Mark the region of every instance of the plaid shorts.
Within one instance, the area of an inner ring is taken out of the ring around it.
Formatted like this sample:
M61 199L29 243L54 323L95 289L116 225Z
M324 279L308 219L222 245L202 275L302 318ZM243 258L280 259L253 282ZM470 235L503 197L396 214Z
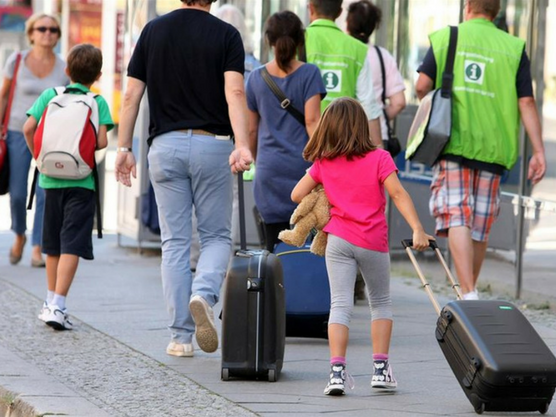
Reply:
M500 182L501 176L485 171L467 168L456 162L441 160L433 167L433 178L431 186L432 193L429 205L430 211L436 222L436 235L443 237L448 236L448 229L452 227L465 226L471 229L471 236L474 241L487 242L490 230L500 211Z

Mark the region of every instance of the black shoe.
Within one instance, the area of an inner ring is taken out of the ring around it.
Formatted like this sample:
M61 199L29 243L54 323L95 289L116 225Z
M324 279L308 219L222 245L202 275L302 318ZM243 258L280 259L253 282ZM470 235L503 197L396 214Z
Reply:
M345 394L345 384L347 379L349 388L353 389L354 386L352 378L346 370L345 364L332 364L331 368L329 381L323 393L326 395L340 396Z
M388 360L375 360L373 363L373 374L371 382L371 387L376 389L395 390L397 387L397 382L393 375L391 366L389 364Z

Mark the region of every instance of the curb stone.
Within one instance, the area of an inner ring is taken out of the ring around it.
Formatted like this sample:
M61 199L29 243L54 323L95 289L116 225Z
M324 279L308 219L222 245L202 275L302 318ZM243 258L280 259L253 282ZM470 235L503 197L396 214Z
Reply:
M0 278L0 305L11 306L0 317L0 344L23 361L41 371L48 376L38 380L32 378L17 395L7 389L0 390L0 399L7 398L0 407L7 417L27 417L40 415L97 416L95 409L103 415L122 416L257 416L246 409L212 392L159 362L98 331L72 316L75 330L63 332L54 331L36 318L42 301ZM50 379L78 395L75 397L48 387ZM94 407L80 412L74 408L86 398ZM18 375L0 375L4 377L12 376L16 379L26 378ZM47 399L39 408L40 398ZM51 400L53 396L58 397L56 401Z

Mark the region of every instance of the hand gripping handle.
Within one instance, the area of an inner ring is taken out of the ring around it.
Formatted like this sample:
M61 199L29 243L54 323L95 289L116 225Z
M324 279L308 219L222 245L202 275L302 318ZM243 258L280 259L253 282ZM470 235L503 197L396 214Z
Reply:
M428 295L437 313L440 315L441 308L436 299L433 292L420 267L413 253L412 249L413 243L412 239L404 239L401 243L406 251L422 283L424 288ZM429 247L434 250L437 257L444 269L454 291L458 299L462 299L462 295L459 286L459 284L451 272L443 257L441 252L435 240L429 240Z
M404 248L405 249L414 247L413 246L413 240L411 239L405 239L401 242ZM429 240L429 247L433 250L439 249L435 240Z

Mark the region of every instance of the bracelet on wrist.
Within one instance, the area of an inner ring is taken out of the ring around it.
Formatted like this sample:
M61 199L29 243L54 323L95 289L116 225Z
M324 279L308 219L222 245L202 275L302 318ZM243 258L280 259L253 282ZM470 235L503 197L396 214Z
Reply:
M132 152L132 148L130 147L117 147L117 152Z

